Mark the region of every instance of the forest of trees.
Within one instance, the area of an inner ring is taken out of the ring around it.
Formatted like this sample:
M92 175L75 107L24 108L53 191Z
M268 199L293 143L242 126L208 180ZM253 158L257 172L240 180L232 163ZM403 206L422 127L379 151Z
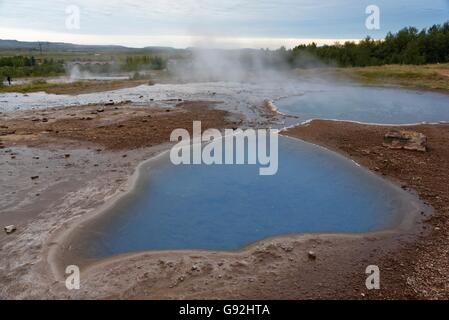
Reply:
M14 78L21 77L29 77L52 76L60 75L65 73L64 61L60 60L57 61L53 59L44 59L39 62L33 56L29 57L23 56L12 56L10 57L0 57L0 77L5 78L3 77L9 76Z
M337 43L333 45L319 46L315 44L305 45L298 46L288 52L289 63L296 67L316 66L320 63L311 57L317 57L322 62L329 64L335 64L342 67L352 66L356 67L371 66L389 64L415 64L440 63L449 62L449 21L441 25L435 25L420 31L416 28L412 27L405 28L394 34L389 33L384 40L374 40L368 37L359 43L349 42L342 44Z
M0 78L4 79L8 76L13 78L28 77L42 77L63 75L66 74L65 60L45 59L37 59L33 56L7 56L5 57L0 57ZM79 67L81 71L88 71L94 73L127 72L135 72L147 70L163 70L166 66L166 58L155 55L144 55L140 56L129 56L116 58L116 65L106 65L83 65Z
M149 55L145 55L143 56L128 56L123 64L122 63L121 69L124 71L139 71L143 69L156 70L160 70L165 69L166 65L166 60L160 56L156 55L147 56Z

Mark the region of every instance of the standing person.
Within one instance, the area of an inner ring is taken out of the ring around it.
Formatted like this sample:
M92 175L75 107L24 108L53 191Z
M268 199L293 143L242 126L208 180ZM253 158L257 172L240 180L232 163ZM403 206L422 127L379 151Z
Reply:
M9 85L10 86L11 86L11 82L12 80L10 76L7 76L7 81Z

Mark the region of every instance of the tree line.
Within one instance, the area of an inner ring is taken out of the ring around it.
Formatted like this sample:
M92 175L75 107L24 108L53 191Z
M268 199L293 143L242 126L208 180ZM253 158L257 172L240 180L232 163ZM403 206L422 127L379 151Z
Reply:
M321 64L313 58L317 57L322 62L329 64L335 64L341 67L352 67L375 66L387 64L413 64L417 65L435 63L444 63L449 62L449 22L442 24L436 24L429 28L425 28L420 31L414 27L408 27L402 29L396 33L388 33L384 40L375 40L368 37L358 43L353 42L337 43L330 45L318 46L314 43L307 45L300 45L288 51L288 60L291 65L295 67L301 67L316 66Z
M62 59L45 58L37 59L33 56L6 56L0 58L0 78L10 77L14 78L27 77L40 77L57 76L66 74L66 62ZM148 70L161 70L166 68L166 58L155 55L143 55L141 56L127 56L123 58L116 58L114 65L90 64L82 65L79 67L81 71L88 71L94 73L125 72L134 72Z
M32 77L55 76L60 75L65 73L64 61L60 60L48 59L43 59L42 61L38 61L34 56L26 57L28 56L13 56L9 57L0 57L0 76L4 78L8 76L15 78L20 77Z
M124 62L120 68L124 71L141 71L142 69L157 70L161 70L166 68L166 61L163 57L156 55L147 56L149 55L144 55L142 56L127 56Z

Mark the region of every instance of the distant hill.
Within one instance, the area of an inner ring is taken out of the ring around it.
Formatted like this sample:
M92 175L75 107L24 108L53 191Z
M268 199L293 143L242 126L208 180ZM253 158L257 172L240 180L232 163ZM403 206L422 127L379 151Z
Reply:
M26 42L14 40L0 40L0 50L18 50L37 51L41 50L48 51L82 52L126 52L135 53L139 52L158 53L172 53L180 50L167 47L156 47L132 48L116 45L81 45L68 43L52 42Z

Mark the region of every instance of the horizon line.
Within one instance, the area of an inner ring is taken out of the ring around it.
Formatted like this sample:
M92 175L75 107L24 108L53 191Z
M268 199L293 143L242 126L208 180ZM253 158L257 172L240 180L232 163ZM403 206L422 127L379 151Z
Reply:
M48 42L92 46L120 46L132 49L143 49L149 47L163 47L177 49L200 48L204 47L216 49L278 49L282 47L291 48L304 44L316 43L318 45L329 45L337 43L352 42L359 42L364 38L317 38L273 37L247 37L184 35L112 35L84 34L77 32L56 32L52 31L9 28L0 27L0 39L12 41L31 42Z

